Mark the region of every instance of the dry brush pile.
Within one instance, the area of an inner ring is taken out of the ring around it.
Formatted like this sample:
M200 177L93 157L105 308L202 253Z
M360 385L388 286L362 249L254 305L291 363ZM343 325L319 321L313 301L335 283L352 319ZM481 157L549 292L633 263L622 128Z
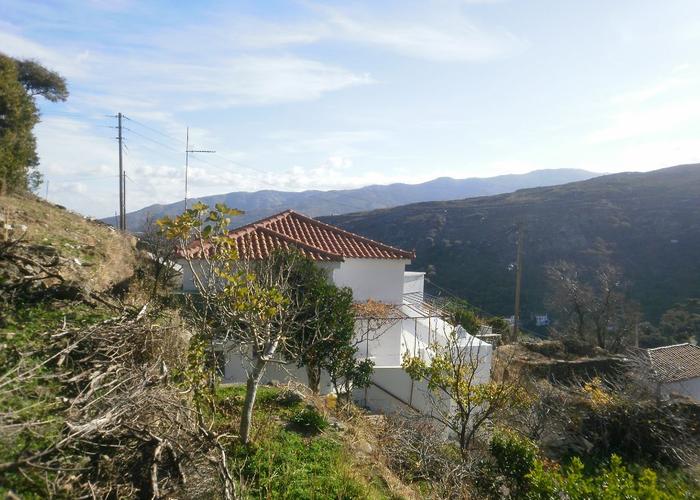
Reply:
M234 488L223 465L225 456L214 435L201 425L202 419L192 407L187 391L172 383L163 338L175 332L152 325L145 315L124 314L85 328L63 328L41 334L45 347L38 352L16 352L14 366L0 377L0 399L5 402L0 413L0 434L5 448L17 450L12 459L0 464L0 475L18 474L53 495L76 497L135 496L139 494L157 498L165 494L192 497L194 493L211 494L213 489L231 496ZM228 494L215 482L218 475ZM201 481L211 476L213 481Z
M187 377L180 376L187 364L189 334L173 317L173 313L128 306L108 293L96 293L77 283L66 283L63 271L68 262L48 245L40 252L30 244L6 240L0 253L0 336L0 493L7 495L76 498L168 497L183 498L234 498L236 490L227 468L223 439L207 428L202 412L195 407ZM41 312L32 319L32 328L25 328L31 311Z

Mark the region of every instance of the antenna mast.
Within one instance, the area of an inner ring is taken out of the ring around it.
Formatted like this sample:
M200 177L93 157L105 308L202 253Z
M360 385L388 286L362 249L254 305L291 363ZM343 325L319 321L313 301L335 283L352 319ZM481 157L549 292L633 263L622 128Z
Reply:
M190 149L189 142L189 127L187 127L186 136L186 148L185 153L186 153L185 176L185 194L184 201L185 211L188 207L188 181L189 159L189 153L214 153L217 151L211 150L202 150Z

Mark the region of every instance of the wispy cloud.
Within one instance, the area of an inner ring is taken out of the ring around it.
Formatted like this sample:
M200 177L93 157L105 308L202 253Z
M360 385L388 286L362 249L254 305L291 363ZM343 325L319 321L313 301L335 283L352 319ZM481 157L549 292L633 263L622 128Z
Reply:
M692 71L690 64L674 67L667 76L612 97L606 123L586 135L586 142L590 144L602 144L634 139L642 139L671 133L677 137L684 135L686 131L700 127L700 100L694 91L700 81L700 75Z
M665 96L674 91L685 88L691 85L697 85L700 81L698 77L676 75L664 79L647 86L617 95L612 98L612 103L618 105L625 105L630 104L634 105L644 103L661 96Z
M506 29L482 26L472 20L459 8L427 4L431 7L410 16L402 16L396 12L386 13L368 12L362 13L336 8L319 8L325 17L325 21L331 26L330 36L356 43L379 47L405 56L437 61L463 62L488 60L500 57L520 49L526 44Z
M376 48L407 57L444 62L469 62L489 60L507 55L522 49L528 45L524 40L504 28L491 26L476 22L465 12L465 4L495 3L487 0L468 1L436 1L416 3L401 3L388 8L377 2L370 8L363 9L346 5L341 7L307 3L308 10L316 15L314 19L299 22L272 23L254 19L238 20L233 27L229 25L219 29L221 38L231 45L249 48L271 48L312 44L328 40L334 40L370 48ZM199 28L193 26L190 34L196 36Z
M0 31L0 48L14 57L32 57L69 77L72 83L91 87L90 94L80 93L71 100L76 104L76 98L85 98L84 104L91 105L117 104L125 102L143 111L147 109L161 110L167 107L169 102L177 102L180 109L189 110L238 106L265 105L318 99L325 94L353 86L373 83L372 77L366 73L356 73L337 65L289 54L248 54L231 50L217 38L207 37L191 40L185 49L180 43L168 49L143 43L137 50L127 44L108 50L100 46L80 49L68 46L48 47L21 33L19 29L8 25L9 29Z
M57 50L23 36L18 28L10 24L0 21L0 51L17 58L37 59L69 78L79 78L86 75L86 55L85 51L77 52L73 49Z
M362 154L358 146L366 143L379 141L387 137L387 133L380 130L365 130L327 131L318 133L299 131L286 130L272 133L268 135L269 139L282 151L286 153L322 153L345 156Z
M589 143L596 144L623 140L671 132L692 123L700 123L700 99L691 99L678 102L648 107L640 109L626 110L615 113L612 117L609 125L595 131L588 135L587 139Z

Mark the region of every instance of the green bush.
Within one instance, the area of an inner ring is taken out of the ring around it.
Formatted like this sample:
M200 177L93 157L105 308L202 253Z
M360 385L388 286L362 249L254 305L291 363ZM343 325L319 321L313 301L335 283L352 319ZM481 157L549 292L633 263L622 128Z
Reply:
M536 461L532 471L526 476L529 483L527 493L525 497L529 500L548 500L554 498L567 498L571 500L618 500L628 499L651 500L670 500L674 498L683 498L676 495L683 492L669 493L659 488L656 475L651 469L643 469L639 475L635 476L625 467L620 457L613 455L608 466L601 469L594 475L584 475L584 465L578 457L574 458L570 464L562 470L555 468L547 469L541 461Z
M327 428L329 424L325 417L318 412L314 407L308 407L299 411L292 416L290 420L292 423L309 432L320 432Z
M501 430L494 435L490 443L490 451L496 463L497 470L502 474L512 481L521 489L525 485L527 476L533 468L537 459L538 449L536 445L528 439L510 430Z
M565 498L571 500L667 500L680 498L695 499L700 498L691 481L687 481L682 477L662 476L660 481L655 472L641 466L626 466L618 455L613 454L604 465L587 471L580 457L574 457L568 465L561 467L555 463L538 457L539 449L535 443L511 430L501 430L495 433L490 443L490 451L493 461L479 468L481 477L476 479L476 484L483 496L490 498L524 498L530 500L544 500Z

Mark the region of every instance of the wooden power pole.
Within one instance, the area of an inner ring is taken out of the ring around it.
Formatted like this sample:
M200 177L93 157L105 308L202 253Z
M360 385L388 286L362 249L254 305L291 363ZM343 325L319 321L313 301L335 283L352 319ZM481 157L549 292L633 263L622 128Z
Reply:
M125 170L122 173L122 191L123 195L122 202L122 230L126 231L128 226L127 227L126 208L126 179L127 175Z
M126 230L125 215L125 190L123 166L123 155L122 150L123 146L122 123L122 114L121 112L117 114L118 122L118 136L119 158L119 230Z
M522 223L519 223L517 227L518 236L517 243L516 270L515 298L514 309L513 340L517 342L520 318L520 303L522 274L522 252L524 228Z

